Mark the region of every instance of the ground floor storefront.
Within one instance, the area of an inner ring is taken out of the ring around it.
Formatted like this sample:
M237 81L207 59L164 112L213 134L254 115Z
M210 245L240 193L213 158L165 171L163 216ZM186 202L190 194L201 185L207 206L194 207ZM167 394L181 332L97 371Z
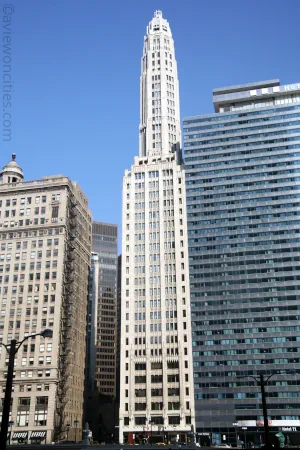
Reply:
M51 443L51 439L50 436L52 433L50 429L49 432L49 440L47 443L47 430L39 430L29 431L21 430L19 431L13 431L8 433L7 440L7 444L15 445L28 444L40 444Z
M264 443L264 429L262 426L244 427L228 427L218 428L214 427L210 428L196 428L195 438L196 442L202 447L210 446L214 447L223 444L227 444L233 447L239 446L245 448L260 448ZM285 446L300 446L300 427L277 427L269 427L269 431L271 443L276 446L278 438L278 433L282 433L285 439Z
M161 430L157 430L153 431L149 430L144 430L136 432L123 432L123 444L146 444L162 443L169 444L182 443L187 444L191 442L192 440L191 432L186 431L182 432L178 431L170 430L163 428Z

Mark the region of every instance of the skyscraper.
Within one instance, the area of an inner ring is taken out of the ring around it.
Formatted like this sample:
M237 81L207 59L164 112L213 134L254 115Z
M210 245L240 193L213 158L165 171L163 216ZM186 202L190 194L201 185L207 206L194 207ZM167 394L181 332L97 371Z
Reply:
M123 181L122 258L122 296L120 400L120 441L139 442L150 437L154 440L185 440L194 427L194 408L189 289L189 278L185 190L185 176L181 154L181 141L178 80L173 38L169 25L160 11L156 11L148 27L144 41L140 87L140 150L130 170L126 170Z
M117 338L117 264L118 252L117 225L98 222L92 222L92 256L90 276L89 307L88 320L89 324L88 339L87 375L88 379L86 409L86 418L93 433L93 437L98 441L109 441L115 433L116 405L116 360Z
M11 442L43 442L50 443L54 440L63 439L69 423L69 438L74 440L76 427L78 438L81 434L86 342L86 317L91 244L91 218L87 198L76 183L61 175L46 177L39 180L23 181L23 172L14 158L0 171L0 271L0 341L8 344L12 338L20 341L26 336L40 332L47 328L53 329L53 338L46 341L39 337L31 338L20 348L15 361L14 388L10 418L14 422ZM0 397L4 398L5 382L8 359L3 347L1 347L0 371L2 380Z
M197 431L217 442L236 442L236 428L246 427L246 439L259 445L259 429L262 437L263 423L260 389L252 377L261 373L274 374L267 388L267 400L271 430L294 434L300 423L299 379L293 374L275 375L279 371L290 369L300 370L300 329L299 324L300 276L299 272L300 250L299 234L300 150L300 84L280 86L279 79L213 90L215 114L184 118L187 205L188 219L195 390ZM244 431L238 431L240 439L244 440Z

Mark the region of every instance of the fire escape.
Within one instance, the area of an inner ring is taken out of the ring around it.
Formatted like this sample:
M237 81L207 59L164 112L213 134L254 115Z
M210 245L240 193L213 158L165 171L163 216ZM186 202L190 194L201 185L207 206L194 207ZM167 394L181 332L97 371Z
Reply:
M66 230L65 252L64 259L64 266L61 315L58 372L56 407L56 417L54 435L54 441L59 440L65 431L66 416L65 411L68 401L68 391L72 383L72 365L74 361L74 346L72 346L74 329L73 325L76 312L76 294L75 290L76 252L77 204L75 197L71 194L68 204Z

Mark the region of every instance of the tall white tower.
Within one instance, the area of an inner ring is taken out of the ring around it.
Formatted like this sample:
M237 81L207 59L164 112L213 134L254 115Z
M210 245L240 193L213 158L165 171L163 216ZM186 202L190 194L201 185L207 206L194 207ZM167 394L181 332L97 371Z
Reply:
M181 144L179 97L179 87L177 71L177 64L175 58L174 42L172 36L169 24L162 16L161 11L156 11L152 20L147 28L147 33L144 39L143 53L141 67L140 92L141 103L140 108L140 157L148 155L168 155L172 150L175 143Z
M141 88L140 146L139 157L135 157L133 167L125 172L123 180L122 263L122 292L120 406L120 442L141 442L146 439L156 441L185 441L190 438L195 426L189 279L185 186L185 176L181 155L181 141L178 80L173 39L168 22L162 17L161 11L156 11L145 36L142 60Z

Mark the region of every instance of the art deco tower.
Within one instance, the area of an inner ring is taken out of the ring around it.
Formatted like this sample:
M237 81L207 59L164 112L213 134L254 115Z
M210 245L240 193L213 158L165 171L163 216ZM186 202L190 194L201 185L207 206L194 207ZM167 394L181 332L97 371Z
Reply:
M194 403L191 337L189 280L185 188L185 176L181 154L181 141L178 80L173 39L169 25L160 11L156 11L145 36L142 60L141 88L140 145L139 157L135 157L134 163L130 170L126 170L123 181L122 269L121 371L120 378L120 442L139 442L152 436L152 440L186 440L194 426Z

